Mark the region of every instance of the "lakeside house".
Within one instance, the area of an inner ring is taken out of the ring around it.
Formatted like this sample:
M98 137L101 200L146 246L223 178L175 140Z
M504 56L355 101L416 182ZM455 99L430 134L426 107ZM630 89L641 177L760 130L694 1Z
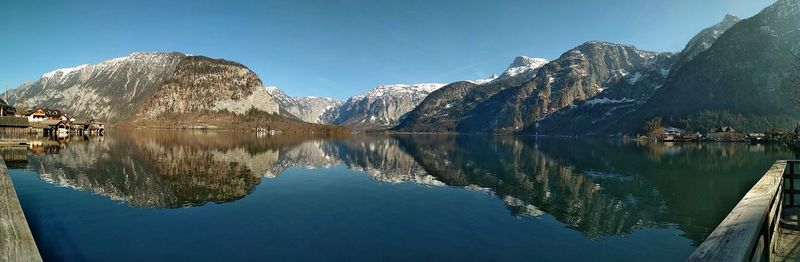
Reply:
M27 111L21 118L26 120L29 133L60 134L74 133L79 134L95 134L99 135L103 134L104 130L103 124L93 119L85 122L81 122L73 116L71 117L59 109L50 109L41 107L37 107Z
M689 133L682 129L673 127L666 127L663 131L657 138L658 140L666 142L683 142L700 141L703 136L699 133Z
M707 139L711 141L722 142L740 142L746 140L746 136L742 134L736 132L733 128L726 126L722 126L722 127L711 129L707 135Z
M47 120L62 120L65 116L61 110L55 109L47 109L39 107L28 111L25 115L28 119L29 122L39 122Z
M664 141L675 141L679 140L684 130L678 128L672 127L667 127L661 135L661 140Z
M727 126L723 126L715 129L710 130L709 134L710 133L726 133L731 132L729 133L737 132L732 128Z
M48 119L47 118L47 117L44 109L40 108L39 108L32 110L28 111L25 115L28 119L29 122L40 122Z
M41 133L55 135L65 135L69 133L102 135L104 132L104 128L103 124L92 119L84 123L79 123L75 117L70 117L62 111L58 109L39 107L28 110L23 114L17 114L17 109L7 103L7 98L0 100L0 137L25 135L33 133Z

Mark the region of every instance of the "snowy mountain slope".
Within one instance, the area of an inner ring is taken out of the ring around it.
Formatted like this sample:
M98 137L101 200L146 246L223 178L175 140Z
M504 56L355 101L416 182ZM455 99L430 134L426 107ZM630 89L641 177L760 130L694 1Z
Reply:
M432 83L426 83L424 84L403 84L385 85L379 86L365 94L351 97L339 108L338 117L331 123L359 129L373 129L388 128L396 125L399 119L414 108L432 92L444 86L444 84Z
M128 56L112 59L99 63L55 70L45 74L38 80L24 84L10 92L10 100L18 106L22 105L27 108L36 107L43 107L60 108L66 112L71 112L80 116L92 117L100 119L113 120L131 116L139 109L137 105L149 97L158 87L162 83L169 79L177 66L186 55L178 53L134 53Z
M241 114L252 107L268 113L278 112L278 105L264 90L260 79L246 67L235 62L198 56L189 56L176 52L172 53L133 53L127 56L111 59L95 64L90 64L56 70L42 75L40 79L22 85L10 92L10 97L14 104L25 109L36 107L57 108L81 118L93 118L113 122L125 120L135 117L154 117L167 113L207 112L224 111Z
M338 110L342 103L341 101L331 98L309 96L305 97L290 97L276 87L270 86L272 87L266 87L267 92L279 103L281 111L290 114L291 116L310 123L327 124L331 123L338 115Z

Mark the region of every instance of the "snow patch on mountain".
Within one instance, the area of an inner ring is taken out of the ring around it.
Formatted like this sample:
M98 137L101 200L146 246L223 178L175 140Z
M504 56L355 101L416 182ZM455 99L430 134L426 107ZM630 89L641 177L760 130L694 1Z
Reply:
M507 78L517 76L522 74L531 73L531 72L535 74L536 70L543 66L549 62L549 60L541 58L534 58L526 56L520 56L515 58L515 59L512 63L499 78Z
M56 69L56 70L46 73L41 76L43 78L51 78L65 76L83 69L87 67L88 65L89 64L84 64L75 67L67 68Z
M353 98L361 99L362 98L376 98L384 96L395 96L405 94L424 94L426 95L446 85L447 84L435 83L423 83L421 84L397 84L381 85L372 90L365 94L361 95L354 96Z
M489 78L485 79L467 80L465 81L478 85L485 84L493 81L499 78L497 75L493 75Z
M635 84L642 79L643 75L639 72L635 72L635 73L626 78L626 80L630 85L634 85Z
M584 104L591 105L597 105L612 104L627 103L636 102L636 100L627 98L617 99L601 98L597 98L595 99L587 100Z

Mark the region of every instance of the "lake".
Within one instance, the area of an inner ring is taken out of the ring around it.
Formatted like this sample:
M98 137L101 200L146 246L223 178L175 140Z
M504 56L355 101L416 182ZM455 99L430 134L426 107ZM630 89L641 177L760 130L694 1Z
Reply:
M783 147L740 143L662 144L610 139L583 139L464 135L361 135L329 139L289 136L259 136L255 134L214 132L143 131L114 133L99 137L73 137L59 141L37 138L27 152L27 161L9 163L11 177L42 256L47 261L173 261L331 260L406 261L411 260L526 261L682 261L695 249L777 159L795 159L795 155Z

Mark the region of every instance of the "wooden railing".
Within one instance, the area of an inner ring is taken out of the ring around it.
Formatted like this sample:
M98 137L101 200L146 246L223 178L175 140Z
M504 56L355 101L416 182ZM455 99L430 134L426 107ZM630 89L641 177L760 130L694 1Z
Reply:
M772 260L775 243L775 235L778 231L781 221L781 215L784 207L796 207L794 198L800 191L795 188L795 180L800 177L795 170L800 170L797 166L800 161L790 161L782 160L776 162L755 185L747 193L723 221L695 251L686 261L768 261Z

